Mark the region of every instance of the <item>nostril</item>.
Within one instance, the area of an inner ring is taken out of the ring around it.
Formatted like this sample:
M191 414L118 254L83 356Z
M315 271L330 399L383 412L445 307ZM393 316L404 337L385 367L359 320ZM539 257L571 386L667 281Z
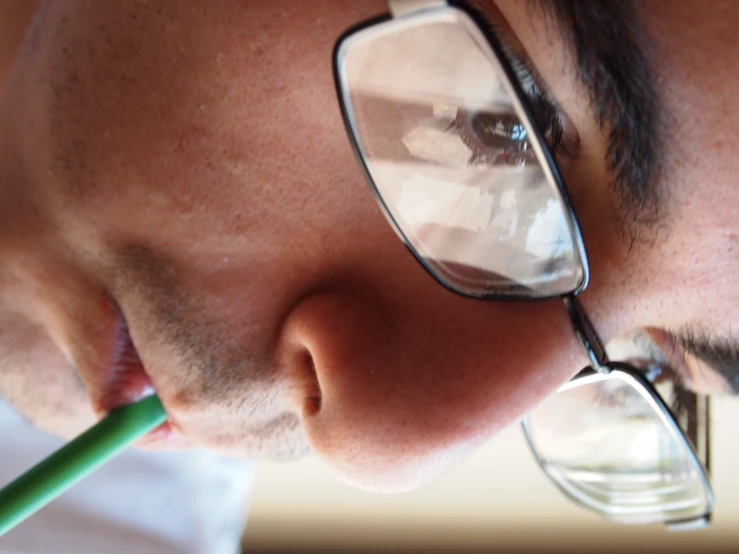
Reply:
M304 408L306 416L312 416L316 414L320 411L322 400L321 391L313 357L308 350L303 350L301 357L301 363L304 374L308 381L305 387L305 403Z

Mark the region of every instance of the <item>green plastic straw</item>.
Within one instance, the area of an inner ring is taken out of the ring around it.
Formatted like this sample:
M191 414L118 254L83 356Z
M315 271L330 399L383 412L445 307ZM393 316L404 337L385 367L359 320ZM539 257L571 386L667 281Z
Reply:
M134 404L112 411L108 416L0 490L0 537L108 461L132 443L166 421L166 413L158 397L151 396Z

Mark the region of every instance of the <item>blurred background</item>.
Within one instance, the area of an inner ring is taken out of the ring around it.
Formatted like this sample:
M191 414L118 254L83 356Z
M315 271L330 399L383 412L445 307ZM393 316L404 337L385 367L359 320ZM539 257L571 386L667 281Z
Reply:
M339 483L314 459L284 465L264 464L255 466L255 485L243 547L248 553L353 552L647 552L653 553L714 552L739 552L739 399L715 398L712 407L712 480L716 496L716 507L711 528L690 532L669 532L658 526L628 527L609 523L572 505L547 479L537 466L518 427L512 428L464 463L432 484L415 492L389 496L361 492Z

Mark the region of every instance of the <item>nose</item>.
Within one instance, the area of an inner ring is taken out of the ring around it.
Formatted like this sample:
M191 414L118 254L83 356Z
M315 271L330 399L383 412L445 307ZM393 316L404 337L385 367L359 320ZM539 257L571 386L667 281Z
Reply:
M429 481L505 427L517 421L532 406L570 377L575 367L566 361L568 349L578 351L560 304L531 305L495 304L461 298L447 292L424 275L414 286L383 292L369 288L333 290L312 295L301 301L286 320L281 341L288 360L310 384L303 388L303 427L311 446L340 479L365 489L386 492L409 490Z
M362 488L385 491L413 488L419 484L418 466L428 466L436 446L429 444L435 431L425 428L424 401L419 384L430 379L427 368L419 367L408 352L403 352L399 340L402 333L381 300L358 297L348 292L340 293L333 292L315 295L303 301L291 315L286 325L286 342L291 345L292 363L298 366L297 374L303 375L303 419L305 432L313 449L341 479ZM421 371L416 383L402 363L407 363Z

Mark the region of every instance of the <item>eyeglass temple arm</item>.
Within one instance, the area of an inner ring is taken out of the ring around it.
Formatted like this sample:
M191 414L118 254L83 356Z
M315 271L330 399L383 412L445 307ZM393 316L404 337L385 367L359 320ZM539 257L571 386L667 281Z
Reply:
M389 9L393 17L396 18L401 17L410 13L434 7L442 7L447 5L446 0L388 0Z
M563 301L567 310L576 335L580 343L583 347L590 361L591 367L599 373L608 374L611 370L608 366L608 358L602 342L582 306L575 296L569 296L563 297Z

